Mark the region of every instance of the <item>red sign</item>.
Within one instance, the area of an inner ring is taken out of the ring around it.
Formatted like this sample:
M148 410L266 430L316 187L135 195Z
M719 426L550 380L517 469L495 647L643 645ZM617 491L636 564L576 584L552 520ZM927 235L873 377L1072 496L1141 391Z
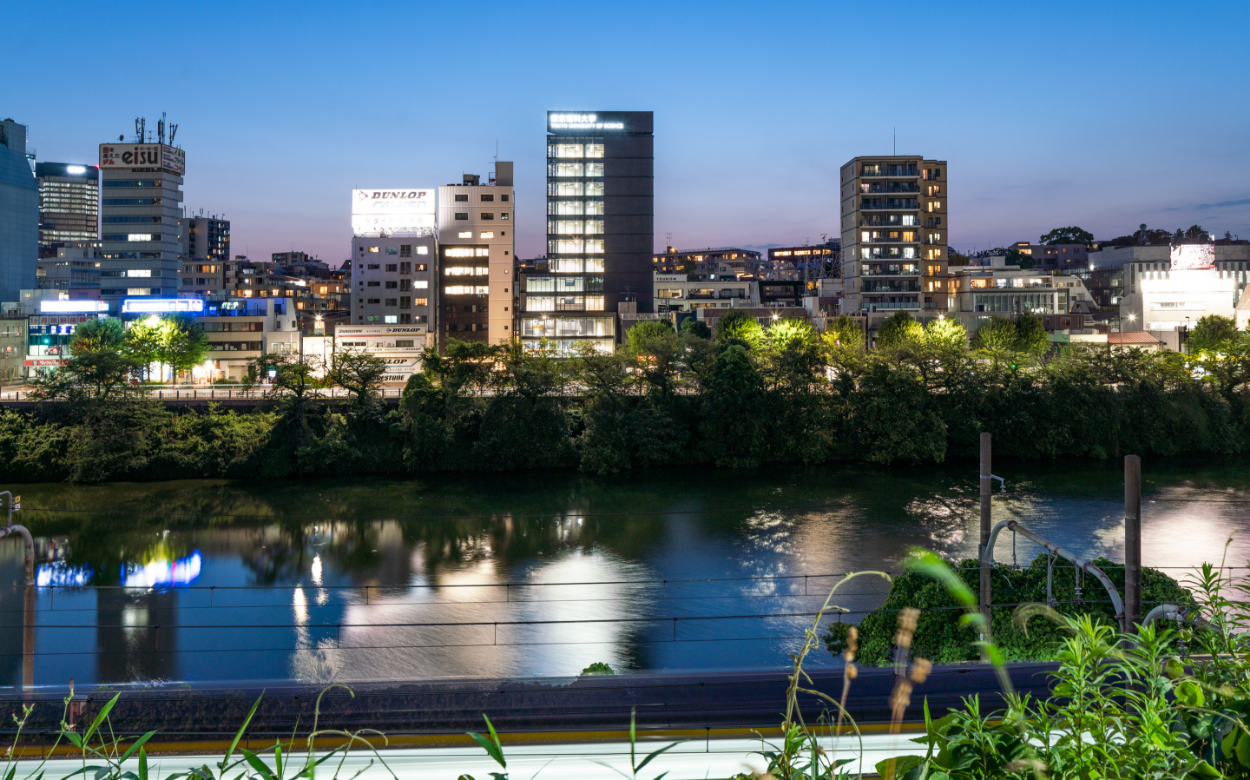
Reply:
M25 366L30 367L43 367L64 365L66 361L61 359L27 359L25 362Z

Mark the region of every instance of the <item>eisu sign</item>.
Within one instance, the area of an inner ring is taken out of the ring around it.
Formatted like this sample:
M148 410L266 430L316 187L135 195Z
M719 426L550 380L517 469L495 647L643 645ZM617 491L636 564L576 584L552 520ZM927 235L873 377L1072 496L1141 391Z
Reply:
M101 168L158 169L181 176L185 171L185 151L166 144L101 144L99 148L99 163Z

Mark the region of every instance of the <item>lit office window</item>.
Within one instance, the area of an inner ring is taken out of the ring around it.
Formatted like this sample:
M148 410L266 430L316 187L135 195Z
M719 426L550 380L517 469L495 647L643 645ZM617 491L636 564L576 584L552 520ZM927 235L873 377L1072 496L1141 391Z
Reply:
M549 183L549 195L564 197L575 196L582 196L586 194L584 185L580 182L559 182L559 183Z
M554 177L579 177L586 175L584 172L587 166L577 163L556 163L552 168ZM601 169L602 165L597 166Z
M585 262L585 272L604 272L604 262L602 258L587 258Z
M528 297L526 301L526 311L555 311L555 298L547 296L540 297Z
M585 201L585 214L590 215L602 215L604 212L604 203L601 201Z

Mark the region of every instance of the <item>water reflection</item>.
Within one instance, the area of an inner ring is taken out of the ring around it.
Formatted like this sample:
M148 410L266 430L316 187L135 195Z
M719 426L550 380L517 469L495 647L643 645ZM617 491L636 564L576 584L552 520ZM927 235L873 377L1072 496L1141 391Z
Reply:
M266 485L205 481L144 485L26 486L22 521L36 533L39 556L35 679L37 683L250 679L316 682L444 677L569 675L598 660L620 669L752 668L782 666L809 618L742 616L804 613L818 606L839 572L893 568L907 549L918 544L957 558L975 555L977 511L975 468L954 466L890 471L851 468L793 471L660 473L608 479L563 474ZM1220 558L1228 533L1244 526L1250 503L1247 463L1147 465L1143 556L1149 566L1186 566ZM994 497L994 520L1015 518L1071 550L1118 559L1122 532L1122 474L1116 468L1008 466L1009 494ZM885 593L883 584L859 579L837 601L853 611L873 608ZM0 683L18 684L22 650L0 631ZM0 585L18 581L20 567L0 545ZM0 607L14 624L22 589L0 589ZM1237 540L1230 556L1239 562L1250 555L1250 538ZM1039 552L1021 541L1015 553L1023 563ZM1002 538L997 560L1010 561L1011 540Z

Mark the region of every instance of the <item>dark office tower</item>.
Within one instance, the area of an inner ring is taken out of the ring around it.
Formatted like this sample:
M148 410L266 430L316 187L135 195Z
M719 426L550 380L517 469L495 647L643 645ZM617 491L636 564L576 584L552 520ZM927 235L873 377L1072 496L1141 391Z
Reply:
M99 171L95 165L41 162L36 164L36 175L39 191L39 258L52 258L57 256L57 249L72 243L93 242L99 239L98 223Z
M26 150L26 127L8 118L0 122L0 302L20 301L20 289L34 289L38 264L38 193L37 184L29 165Z
M651 280L654 227L653 186L654 181L653 112L590 112L548 111L547 159L548 275L526 277L526 311L520 314L521 338L532 346L546 338L559 353L567 353L577 342L590 341L605 350L613 349L617 340L617 310L622 301L636 302L640 312L652 310Z

